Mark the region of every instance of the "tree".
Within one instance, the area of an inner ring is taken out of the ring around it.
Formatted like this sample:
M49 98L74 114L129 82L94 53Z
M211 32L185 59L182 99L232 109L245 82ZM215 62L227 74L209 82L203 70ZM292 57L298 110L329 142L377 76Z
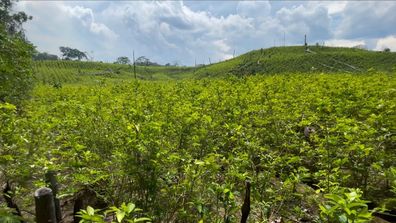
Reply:
M386 48L382 51L385 52L390 52L391 51L390 48Z
M77 49L75 49L68 47L61 46L60 48L59 48L62 54L62 58L65 60L70 60L77 59L79 61L84 58L87 60L88 59L87 54Z
M118 64L130 64L130 62L131 62L129 58L124 56L120 56L122 57L118 57L116 61L113 63Z
M24 33L21 25L27 21L32 19L32 16L28 16L25 12L17 12L13 14L9 13L12 11L13 2L10 0L1 0L0 3L0 23L4 26L3 29L5 29L7 33L11 35L15 35L17 34L20 36L24 37Z
M135 61L136 66L137 65L144 66L159 66L159 64L155 62L151 62L149 59L144 56L142 56L138 57Z
M138 57L135 61L135 64L138 65L147 66L150 61L149 59L144 56L142 56Z
M59 59L57 55L50 54L45 52L41 52L35 51L33 55L33 60L57 60Z
M0 77L0 102L10 102L18 105L20 101L27 97L33 85L32 76L31 62L33 51L33 47L25 38L24 33L22 28L22 24L31 18L23 12L17 12L13 14L11 13L13 4L10 0L1 0L0 3Z

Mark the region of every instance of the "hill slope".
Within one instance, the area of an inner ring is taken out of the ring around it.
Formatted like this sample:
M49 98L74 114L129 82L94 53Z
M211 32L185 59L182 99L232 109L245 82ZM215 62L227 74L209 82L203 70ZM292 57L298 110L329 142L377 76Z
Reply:
M104 78L117 80L122 79L129 79L134 78L133 66L98 62L76 61L71 61L57 60L55 61L34 61L33 65L35 77L38 82L51 84L62 83L66 83L87 82ZM136 68L137 78L142 79L156 80L173 79L185 78L192 74L193 68L169 66L137 66Z
M351 73L364 72L370 69L381 71L389 72L396 69L396 53L371 51L353 48L325 47L309 46L308 53L303 46L294 46L290 47L276 47L265 49L255 50L229 60L196 69L194 77L206 77L208 76L215 77L227 75L235 75L240 76L254 74L265 74L305 72L320 72L329 73L336 72Z

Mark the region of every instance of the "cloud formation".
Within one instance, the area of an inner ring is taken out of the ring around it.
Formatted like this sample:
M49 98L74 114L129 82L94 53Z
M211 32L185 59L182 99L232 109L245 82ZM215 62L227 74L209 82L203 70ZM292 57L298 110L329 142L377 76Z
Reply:
M74 18L78 18L84 26L88 28L91 32L96 34L105 36L108 40L114 41L117 39L118 35L116 34L104 24L95 22L95 18L92 9L83 7L81 6L76 6L72 7L64 5L60 5L60 9L64 11L68 16Z
M379 39L376 44L375 50L379 50L381 51L385 49L385 48L389 48L391 51L395 52L396 50L396 36L387 36L389 37L381 38Z
M303 44L304 34L308 34L308 43L325 42L331 45L352 46L364 43L371 49L380 49L383 45L393 49L393 38L396 34L395 30L391 28L396 19L396 2L323 1L313 2L280 2L266 1L210 2L157 1L105 2L58 2L23 1L18 3L17 9L25 11L34 17L33 21L29 22L26 27L28 37L40 50L56 53L59 46L65 45L78 48L84 51L94 51L95 59L113 62L118 56L131 56L133 49L138 56L143 55L159 63L176 62L187 65L198 63L208 63L210 57L212 62L231 58L235 50L237 55L254 49L270 47L274 45L288 45Z

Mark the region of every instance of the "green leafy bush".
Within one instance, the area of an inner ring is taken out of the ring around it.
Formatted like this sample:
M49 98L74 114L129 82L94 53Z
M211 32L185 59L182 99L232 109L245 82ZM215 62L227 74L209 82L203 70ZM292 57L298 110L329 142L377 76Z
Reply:
M320 206L321 212L321 216L323 220L327 220L331 222L350 223L361 223L368 222L372 219L372 215L373 211L368 210L367 201L361 199L362 195L362 191L355 189L350 189L346 192L342 192L345 190L338 190L337 193L326 194L325 197L327 200L325 204Z
M87 210L82 210L78 213L78 217L82 218L81 223L104 223L109 222L104 219L114 219L110 222L115 223L130 223L147 222L151 222L151 219L146 217L136 217L137 213L143 210L136 208L135 204L131 203L126 204L122 203L120 207L116 207L114 206L104 211L97 210L88 205ZM100 211L104 214L99 214Z

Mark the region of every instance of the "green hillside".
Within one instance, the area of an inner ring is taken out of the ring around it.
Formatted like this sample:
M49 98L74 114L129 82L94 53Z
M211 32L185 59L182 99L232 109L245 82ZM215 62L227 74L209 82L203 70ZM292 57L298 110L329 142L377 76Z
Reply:
M200 68L195 72L195 76L198 77L234 75L239 76L254 74L270 74L283 73L306 72L319 72L330 73L335 72L352 73L365 72L371 69L387 72L394 70L396 67L396 53L371 51L353 48L309 46L309 52L305 51L305 47L301 46L294 46L290 47L275 47L267 49L254 50L233 59Z
M116 64L97 62L73 61L58 60L56 61L34 61L33 65L34 69L35 78L38 82L47 84L66 83L73 83L82 82L86 83L93 80L97 80L102 78L118 80L134 78L133 66L127 65ZM137 78L141 79L156 80L160 80L184 78L191 74L192 68L169 66L137 66L136 68Z
M359 73L371 70L386 72L390 72L396 69L396 53L386 52L380 52L351 48L322 47L310 46L308 53L303 46L293 46L291 47L277 47L266 49L255 50L229 60L207 66L197 68L189 67L161 66L136 66L137 78L148 80L164 80L175 79L213 77L219 77L232 75L241 76L256 74L304 73L308 72L321 73ZM133 67L129 65L125 65L95 62L69 61L35 61L34 66L35 76L38 82L51 84L58 83L74 83L82 81L86 83L90 81L102 78L117 80L134 78Z

